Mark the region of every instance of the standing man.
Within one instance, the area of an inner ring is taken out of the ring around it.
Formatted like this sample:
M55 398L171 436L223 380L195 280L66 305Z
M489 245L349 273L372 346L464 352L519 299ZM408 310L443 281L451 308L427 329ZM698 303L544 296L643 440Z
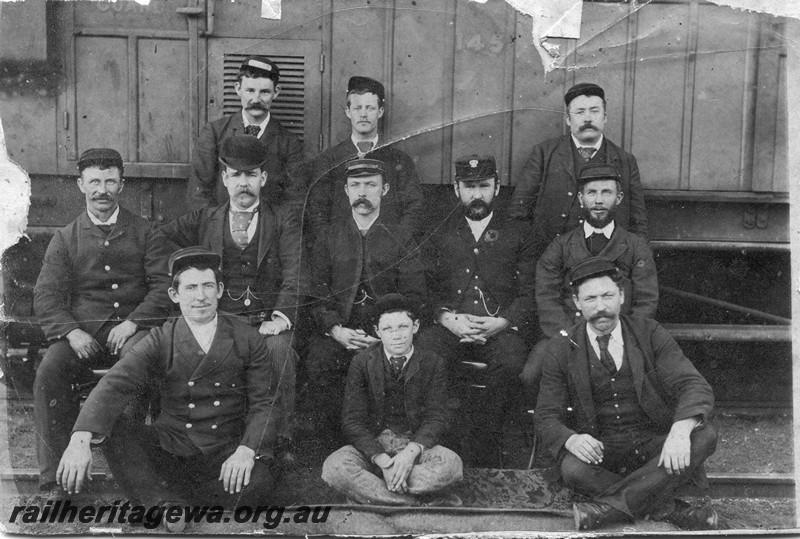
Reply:
M357 354L349 368L342 416L343 429L350 445L341 448L329 456L323 465L322 476L324 481L357 503L367 504L412 506L421 504L444 506L459 506L463 503L456 494L442 495L441 490L462 479L462 463L457 454L439 444L446 430L449 414L447 406L447 379L444 361L432 353L415 347L413 341L420 325L415 306L400 294L387 294L374 305L374 330L381 340Z
M223 168L222 179L230 200L218 206L195 210L166 225L162 229L168 238L180 247L200 245L222 257L222 278L225 288L219 303L221 310L242 316L266 338L266 346L277 368L284 406L278 447L284 458L291 444L295 406L295 373L299 358L293 347L293 333L291 329L296 322L298 306L307 293L309 274L302 247L301 227L295 211L286 205L273 205L270 199L260 196L268 177L267 172L269 157L267 149L256 138L246 135L233 135L224 140L220 152L220 162Z
M417 172L413 160L405 153L391 146L381 145L378 132L379 120L384 114L385 93L382 83L367 77L355 76L348 80L347 101L344 111L351 124L351 136L319 155L309 166L307 182L309 189L307 209L304 220L312 238L316 238L327 225L350 214L349 206L340 186L345 181L346 163L355 157L375 159L384 162L386 183L392 186L383 201L382 213L384 221L398 224L415 236L423 229L423 197Z
M234 88L241 102L242 111L205 124L197 141L187 187L187 205L192 210L207 207L215 207L227 201L228 194L221 180L221 168L218 162L220 148L226 139L235 135L250 135L256 137L265 148L268 158L264 169L269 179L269 183L264 191L264 197L276 203L284 197L291 188L290 170L304 161L303 144L271 116L270 110L274 99L280 94L278 66L266 56L250 56L242 63Z
M692 365L666 330L653 320L619 315L626 298L621 286L619 273L612 263L595 256L578 264L572 271L573 300L583 314L583 320L548 342L541 386L536 411L536 429L542 444L559 463L563 479L569 487L592 498L591 502L574 504L575 525L578 531L596 529L612 523L644 518L665 519L685 529L717 529L718 513L709 506L693 507L672 497L677 488L702 473L701 463L715 451L717 435L711 421L714 398L711 387Z
M617 225L644 238L647 233L647 218L642 186L636 159L606 138L603 133L607 118L605 95L601 87L592 83L580 83L570 88L564 96L566 111L565 121L571 134L545 141L535 146L520 174L514 192L509 215L516 218L531 219L546 245L558 235L566 233L582 223L581 213L577 199L578 187L576 181L582 168L589 163L603 163L615 167L619 172L621 190L626 196L617 209Z
M311 309L317 325L317 333L310 338L306 360L309 377L309 393L319 404L316 408L324 414L324 424L338 426L344 385L349 364L354 354L379 341L373 333L372 307L379 298L390 293L400 293L414 301L422 302L426 291L424 269L420 262L418 247L408 231L384 216L383 201L393 187L385 181L386 170L383 162L373 159L362 158L349 161L340 189L344 192L351 210L350 215L338 219L323 230L317 239L312 255L312 268L317 295L325 299Z
M435 324L424 330L421 336L420 345L445 359L450 369L456 369L462 361L473 361L487 364L487 424L479 427L472 437L473 446L480 449L472 465L486 467L502 467L500 442L505 418L513 408L521 391L518 378L528 352L525 338L534 327L530 315L535 310L534 287L535 253L537 249L533 242L530 227L523 222L505 219L494 207L494 199L499 192L498 176L494 158L472 156L457 160L454 188L461 207L426 240L426 262L429 266L428 279Z
M179 305L182 315L153 330L110 370L91 393L74 426L68 446L58 467L58 481L66 491L77 494L90 476L92 460L90 441L105 441L104 452L113 473L127 497L152 508L167 503L203 506L259 505L270 495L274 482L272 459L280 406L278 384L268 348L257 332L239 317L218 312L217 306L224 290L219 271L220 256L200 247L192 247L175 252L168 261L173 280L168 296ZM160 413L151 426L127 421L120 414L126 404L135 400L142 387L155 387L160 395Z
M652 253L645 240L617 225L617 211L624 198L619 175L614 167L601 163L592 163L586 165L581 171L577 181L579 202L583 224L553 240L539 259L536 272L536 298L540 324L544 337L549 338L578 321L580 314L572 300L572 294L568 283L570 272L575 265L591 256L600 256L612 262L620 271L623 276L623 290L628 301L623 304L623 313L648 318L654 318L658 302L658 285L656 268Z
M34 292L34 311L50 344L37 371L34 386L34 414L42 496L52 499L63 497L64 493L56 484L57 462L68 443L71 429L79 411L79 400L72 389L73 385L94 381L91 370L110 367L147 333L147 329L161 324L169 313L167 262L169 255L166 238L150 223L119 206L118 198L124 186L122 157L113 149L96 148L84 151L78 162L79 177L76 183L86 199L86 211L70 224L56 231L47 249Z

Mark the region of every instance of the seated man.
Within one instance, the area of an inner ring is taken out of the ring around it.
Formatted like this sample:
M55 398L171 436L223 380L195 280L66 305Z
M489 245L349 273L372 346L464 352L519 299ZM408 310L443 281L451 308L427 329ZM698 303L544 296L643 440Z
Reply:
M399 294L387 294L374 305L375 331L381 340L355 356L349 368L342 418L344 433L350 443L329 456L323 464L322 477L324 481L356 503L365 504L413 506L418 504L460 506L461 501L456 494L440 495L441 490L462 479L462 464L458 454L438 444L447 426L448 415L446 374L444 362L440 357L414 346L413 339L419 328L419 321L411 302Z
M74 426L70 441L58 467L57 479L66 491L78 493L91 472L92 456L89 443L94 439L105 439L104 452L114 476L128 498L137 500L150 507L166 503L233 506L259 503L270 494L273 484L272 460L280 409L278 385L267 346L256 330L239 317L217 312L217 304L223 293L218 255L198 246L177 251L170 257L169 265L173 280L168 296L180 306L181 316L153 330L108 372L90 394ZM148 386L154 386L160 395L160 415L149 426L124 420L119 413Z
M616 169L610 165L589 163L581 171L578 180L578 199L581 206L583 225L555 238L538 260L536 271L536 301L540 326L545 338L552 338L561 330L570 327L580 319L580 313L573 302L569 282L570 271L580 262L593 256L600 256L612 262L620 271L623 277L623 290L627 301L622 306L622 314L651 318L655 317L658 301L658 286L657 273L652 253L646 241L639 236L616 225L616 211L624 196ZM530 391L533 405L541 374L543 340L542 345L536 346L531 352L521 377Z
M548 342L536 415L536 429L542 444L559 463L564 482L575 491L590 496L592 501L573 505L575 524L578 531L595 529L611 523L644 518L664 519L686 529L714 529L719 525L716 511L708 506L693 507L672 497L677 488L694 478L704 479L701 463L715 451L717 435L710 421L714 400L712 389L682 352L668 332L653 320L619 315L625 299L618 271L610 261L594 256L578 264L572 271L573 299L584 319Z
M34 385L34 415L41 496L52 501L65 496L56 483L56 469L60 458L69 441L71 429L78 415L80 400L75 393L74 386L95 381L91 369L108 369L153 327L161 324L169 313L167 262L169 254L166 239L151 223L121 207L118 200L124 186L122 157L114 149L96 148L84 151L78 162L79 177L76 183L86 199L86 210L70 224L56 231L48 247L34 291L34 310L44 332L51 343L38 367Z
M334 222L323 230L312 251L312 265L316 295L324 299L311 309L317 325L317 334L310 339L306 361L309 378L309 394L318 404L317 408L323 415L321 423L335 428L339 423L342 395L348 367L354 354L378 341L372 334L371 308L379 297L389 293L401 293L416 301L421 301L425 293L425 278L417 247L409 232L396 223L385 221L383 213L383 201L391 186L385 180L384 163L373 159L355 159L348 163L346 178L341 185L349 201L350 215Z
M499 191L498 176L494 158L472 156L457 160L454 188L461 207L425 241L427 272L435 323L421 333L420 345L444 358L450 370L458 368L463 360L487 364L485 424L476 424L472 430L469 447L474 454L466 459L471 466L502 468L501 441L505 419L516 405L522 389L518 379L528 352L524 336L532 329L531 313L534 309L534 275L536 246L529 225L521 220L509 220L494 207L494 200Z
M220 150L220 161L223 167L222 180L229 193L229 201L215 207L207 207L191 212L161 227L166 236L180 247L200 245L222 256L222 276L225 289L219 304L220 310L242 316L264 336L268 350L280 371L280 383L283 407L279 444L282 460L294 460L289 448L292 439L295 405L295 373L299 358L293 347L292 325L296 322L298 306L306 293L309 275L302 247L300 222L294 211L283 205L275 205L260 195L267 181L266 163L270 157L267 150L255 137L244 135L234 135L225 139Z

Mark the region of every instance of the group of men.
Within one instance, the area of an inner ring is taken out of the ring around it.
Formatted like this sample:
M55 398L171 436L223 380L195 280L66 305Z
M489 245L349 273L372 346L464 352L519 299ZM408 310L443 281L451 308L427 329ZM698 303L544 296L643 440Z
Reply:
M110 467L128 496L152 505L193 501L234 506L267 498L281 464L292 463L298 369L307 373L303 398L315 413L317 433L342 434L348 443L324 461L323 479L356 503L460 505L446 488L462 478L462 458L443 444L452 414L447 396L463 362L485 366L485 423L472 426L468 436L471 466L503 467L503 425L528 402L535 405L537 434L559 464L566 483L592 500L574 505L576 525L581 530L648 515L692 528L717 526L714 509L672 503L673 490L702 472L702 461L714 451L713 392L665 330L652 320L658 299L655 263L645 238L647 221L636 159L603 136L606 114L604 91L592 83L574 85L565 95L567 135L537 145L523 168L507 211L498 203L499 177L494 157L473 155L455 160L454 203L442 221L426 222L420 180L411 158L378 136L386 98L382 83L360 75L349 80L345 110L352 136L313 159L305 160L300 142L271 116L270 107L280 92L280 68L268 58L256 55L243 61L235 87L243 110L205 125L195 150L187 194L191 212L158 227L120 207L124 163L114 149L89 149L79 159L77 184L86 197L86 212L54 235L35 289L35 311L51 344L37 372L34 393L41 490L49 498L80 492L91 469L91 444L103 443ZM73 387L92 380L98 367L108 369L81 408ZM309 325L300 344L297 326Z

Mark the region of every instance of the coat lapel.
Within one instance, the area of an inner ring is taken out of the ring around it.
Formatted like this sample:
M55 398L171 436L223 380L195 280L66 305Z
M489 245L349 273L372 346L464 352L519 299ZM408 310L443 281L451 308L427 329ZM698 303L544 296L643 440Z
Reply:
M596 415L592 394L589 370L589 356L586 347L587 338L586 335L586 325L582 323L570 337L572 349L568 362L568 366L571 377L576 388L576 392L582 409L586 411L586 416L591 421ZM583 428L586 426L579 426Z
M275 232L275 218L271 206L262 200L259 206L258 237L259 237L258 254L258 266L260 267L263 260L274 238Z
M420 369L419 352L415 350L415 353L409 358L408 363L405 370L404 377L404 383L408 384L411 379Z
M644 377L644 357L635 335L627 325L620 320L619 324L622 324L623 338L625 347L625 351L631 370L636 394L640 403L644 404L642 397L642 389Z
M224 366L233 350L234 339L232 327L225 317L218 315L218 323L217 330L208 352L203 358L192 375L191 379L202 378Z
M383 410L385 385L384 387L383 364L383 353L381 347L376 347L370 352L370 357L367 363L367 371L370 382L370 386L372 393L372 398L376 405L375 410Z
M617 231L621 230L617 224L608 243L598 255L601 256L613 262L619 258L627 250L628 246L619 240L620 235Z
M229 203L225 203L216 209L212 214L209 221L208 232L205 236L207 247L212 251L221 255L223 252L223 247L227 213L229 208Z
M562 142L557 146L555 159L560 162L563 168L574 181L575 179L575 175L574 160L572 150L572 141L570 135L566 135L562 140Z

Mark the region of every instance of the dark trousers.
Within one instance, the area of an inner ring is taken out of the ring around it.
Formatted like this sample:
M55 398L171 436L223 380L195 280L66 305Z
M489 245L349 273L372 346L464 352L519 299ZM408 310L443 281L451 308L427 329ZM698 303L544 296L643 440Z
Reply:
M357 352L348 350L331 337L320 335L314 335L309 340L305 362L308 382L307 389L307 394L312 401L313 409L318 412L319 418L317 427L322 431L339 432L341 420L341 412L348 369L352 359Z
M669 503L675 491L696 475L701 465L716 449L717 433L713 425L708 423L691 433L690 467L679 475L669 475L658 462L667 435L655 435L641 444L623 446L604 442L603 461L601 465L586 464L567 451L561 462L561 473L566 484L577 492L591 496L594 501L608 504L637 520L662 507L665 502Z
M436 324L425 329L419 339L419 346L440 355L447 363L451 386L456 386L451 393L459 394L459 386L469 385L470 380L464 380L462 374L465 370L460 362L469 361L484 363L488 365L482 380L486 384L485 398L481 400L481 414L483 418L476 426L473 420L473 427L469 437L472 448L461 448L458 454L475 456L467 459L471 466L498 467L502 464L499 459L501 439L506 418L516 411L521 394L521 383L518 377L526 360L527 347L523 338L514 330L507 330L491 338L484 344L460 343L458 338L443 326Z
M115 364L119 357L123 357L133 345L146 335L148 331L138 331L126 341L118 356L113 356L105 351L105 345L108 335L115 324L105 324L95 336L96 341L103 347L104 352L86 360L79 359L66 339L62 339L49 346L37 370L34 385L34 419L36 435L37 456L40 473L39 485L43 486L56 481L56 471L62 455L68 445L72 429L80 410L80 391L80 387L89 387L97 380L91 370L109 368Z
M256 459L249 483L239 494L230 494L224 491L222 482L219 477L222 464L232 455L238 446L238 439L210 454L185 457L174 455L161 447L156 429L133 420L119 419L104 447L104 452L113 475L128 498L141 502L146 506L157 505L165 501L182 504L187 503L198 505L218 505L229 508L244 505L256 506L263 503L273 490L275 478L271 463Z
M279 386L281 398L281 420L278 433L278 437L288 440L292 440L295 423L296 387L296 371L299 361L299 357L293 346L294 342L294 332L290 331L276 335L266 336L265 340L269 355L273 362L275 373L279 380Z

